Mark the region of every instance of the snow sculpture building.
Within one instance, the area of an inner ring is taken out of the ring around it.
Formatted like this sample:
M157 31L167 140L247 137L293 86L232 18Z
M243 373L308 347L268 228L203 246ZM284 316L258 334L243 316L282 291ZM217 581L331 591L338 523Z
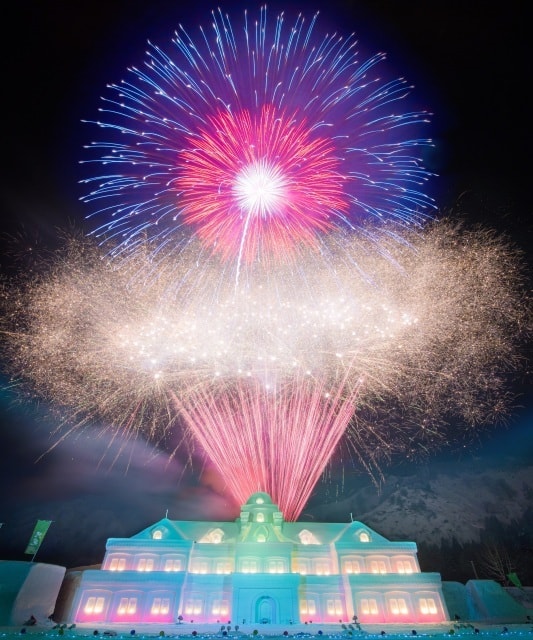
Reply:
M338 523L285 522L283 516L268 494L260 492L251 496L234 522L173 521L165 518L128 539L109 538L101 570L83 571L72 600L69 618L76 622L113 623L166 623L181 620L198 623L260 623L351 622L356 615L360 622L373 623L442 622L449 619L443 595L440 574L420 572L415 542L391 542L360 522Z

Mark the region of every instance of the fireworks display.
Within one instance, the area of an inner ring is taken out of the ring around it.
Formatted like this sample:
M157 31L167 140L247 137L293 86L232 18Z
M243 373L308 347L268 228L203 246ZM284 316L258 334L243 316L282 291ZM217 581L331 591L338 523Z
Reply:
M289 520L297 517L347 428L347 447L369 471L393 453L432 450L451 436L444 422L457 417L472 428L505 415L507 404L505 376L517 363L515 347L525 316L515 257L503 242L488 232L468 232L440 222L420 233L403 231L403 244L385 232L372 238L339 235L323 240L330 250L319 255L310 248L297 264L279 265L275 271L256 268L239 288L217 259L198 261L202 249L193 241L178 254L160 255L155 273L149 249L105 260L95 248L74 241L38 280L31 282L11 308L10 362L14 371L32 382L38 394L60 407L68 407L78 424L99 420L119 434L148 434L159 441L181 421L226 480L230 492L241 504L253 490L269 490Z
M530 325L529 304L523 295L520 263L512 249L493 233L430 220L435 206L424 190L430 175L422 159L431 141L423 136L429 114L407 108L410 88L404 79L382 80L384 54L361 58L355 38L318 33L317 16L286 24L283 14L271 21L263 7L256 20L247 15L236 29L219 10L195 42L180 25L169 50L150 44L144 66L130 69L126 80L109 86L98 126L104 138L87 146L84 201L91 207L92 241L74 239L26 281L6 284L3 349L9 373L65 416L58 433L100 423L118 438L141 435L177 448L184 442L201 450L221 473L236 504L243 504L254 491L268 491L289 521L297 518L339 445L372 475L394 454L413 456L440 447L461 432L504 419L511 404L506 378L519 364L517 344Z
M90 204L97 224L94 234L101 240L113 240L113 253L121 252L150 240L154 249L181 246L181 232L195 233L210 252L248 264L258 259L266 263L294 260L300 245L319 246L324 232L344 228L363 230L369 218L377 222L421 223L435 208L423 187L431 174L424 168L423 153L431 143L426 137L428 114L400 108L411 88L404 79L382 80L384 54L365 59L358 51L356 39L318 33L316 15L308 22L301 16L288 25L283 14L272 20L264 7L257 18L246 16L235 28L222 12L214 13L210 30L202 29L196 41L180 26L168 52L151 43L144 66L130 69L126 80L110 86L99 123L106 138L89 146L89 191L83 199ZM103 173L94 171L94 164L101 166Z

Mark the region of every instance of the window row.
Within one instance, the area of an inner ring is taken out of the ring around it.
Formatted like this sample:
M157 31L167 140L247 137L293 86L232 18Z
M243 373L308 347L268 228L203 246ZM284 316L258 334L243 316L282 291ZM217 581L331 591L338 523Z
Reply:
M133 593L118 595L107 592L106 594L101 593L93 595L87 593L82 599L78 620L83 621L97 620L124 621L136 620L142 617L151 620L169 621L173 617L172 612L174 597L172 593L146 594Z
M185 601L184 612L186 616L196 616L205 613L205 604L203 598L197 597L199 598L190 598ZM220 599L216 598L212 600L210 608L210 613L218 617L227 617L230 613L229 601L226 599Z
M385 596L383 603L381 599L371 597L358 599L357 608L357 613L364 621L371 621L371 618L381 616L384 612L392 616L405 616L417 613L423 616L428 615L428 616L435 615L439 612L438 607L438 602L435 597L415 597L412 605L410 595L406 594L403 596Z
M380 621L384 619L401 621L404 616L415 616L422 621L425 616L431 617L440 613L438 596L402 593L387 594L358 598L354 609L359 618L367 622ZM303 622L315 620L336 620L344 618L348 615L344 605L344 601L341 595L318 596L318 594L308 596L300 599L299 604L300 617Z
M187 619L208 622L231 618L231 595L222 591L209 593L200 591L188 594L181 604L178 595L170 591L142 592L131 590L117 593L101 590L90 590L82 595L76 621L83 622L105 621L110 622L131 622L135 621L170 622L182 615ZM438 594L430 591L411 593L399 591L385 593L369 592L357 594L353 606L347 605L342 592L321 594L308 592L299 598L299 617L301 622L322 621L336 622L340 619L347 619L355 613L361 622L370 623L374 622L414 620L427 621L442 619L443 611Z
M269 558L247 557L238 560L236 571L240 573L286 573L290 571L304 575L328 575L336 573L329 558L313 558L297 557L292 560L292 566L289 570L289 559L274 557ZM399 558L377 557L350 557L342 557L340 569L342 574L358 574L362 573L383 574L390 573L407 574L416 573L418 569L415 559L404 557ZM161 571L172 572L187 571L187 565L185 557L136 556L117 555L107 557L104 569L113 571L135 570L141 572ZM230 574L234 569L232 559L198 557L191 560L188 570L192 573L207 574Z
M148 593L132 592L114 593L101 591L97 592L87 592L82 596L77 621L94 621L125 622L142 620L149 621L166 621L177 620L180 613L178 609L179 598L175 600L176 595L169 592ZM190 596L183 603L183 613L186 617L195 618L199 617L209 621L214 621L221 618L227 618L230 614L230 599L222 593L203 594L197 593Z
M418 568L416 562L413 558L405 557L396 558L396 557L351 557L344 557L341 561L341 573L346 574L356 574L363 573L382 574L391 573L406 574L410 574L418 572Z
M142 572L160 571L173 572L185 571L187 566L185 557L172 557L142 556L138 557L121 555L107 557L103 570L116 571L134 570Z
M320 599L324 612L328 617L336 620L340 618L344 617L345 610L343 606L343 602L340 596L338 597L333 596ZM299 606L300 615L303 622L312 621L320 612L317 605L318 598L309 597L307 598L300 599Z

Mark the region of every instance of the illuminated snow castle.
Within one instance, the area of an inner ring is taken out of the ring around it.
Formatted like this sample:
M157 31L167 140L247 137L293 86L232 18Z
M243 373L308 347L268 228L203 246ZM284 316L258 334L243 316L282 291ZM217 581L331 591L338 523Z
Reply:
M101 570L83 570L71 602L70 619L77 622L111 623L174 622L260 624L352 621L354 616L364 623L441 622L449 619L443 596L440 573L420 573L415 542L391 542L360 522L338 523L285 522L282 514L267 493L254 493L241 510L240 517L233 522L174 521L164 518L130 538L109 538Z

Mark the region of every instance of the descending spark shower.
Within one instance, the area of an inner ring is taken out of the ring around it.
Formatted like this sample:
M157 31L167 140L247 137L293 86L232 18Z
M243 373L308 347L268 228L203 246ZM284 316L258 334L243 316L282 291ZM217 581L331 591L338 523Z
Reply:
M373 72L383 55L360 61L354 39L316 35L316 15L308 25L301 16L287 29L282 15L270 24L264 8L254 24L246 17L239 33L220 12L213 15L212 36L202 30L198 44L180 27L171 54L151 44L144 69L130 69L130 80L111 86L100 125L109 138L89 146L90 164L100 164L106 172L85 182L98 185L84 198L103 222L92 232L100 246L74 240L37 278L9 292L6 356L14 376L30 381L33 390L59 407L72 409L69 418L76 428L98 419L119 435L147 434L160 441L181 423L222 474L237 505L258 489L269 492L288 519L297 519L343 436L349 452L372 474L392 454L432 450L450 438L447 422L456 417L471 428L504 415L508 404L506 376L519 362L516 345L527 316L521 288L519 265L511 249L489 231L468 231L449 223L428 221L434 204L421 190L429 175L417 154L431 142L418 136L428 114L412 111L398 116L397 103L409 93L404 80L382 81Z

